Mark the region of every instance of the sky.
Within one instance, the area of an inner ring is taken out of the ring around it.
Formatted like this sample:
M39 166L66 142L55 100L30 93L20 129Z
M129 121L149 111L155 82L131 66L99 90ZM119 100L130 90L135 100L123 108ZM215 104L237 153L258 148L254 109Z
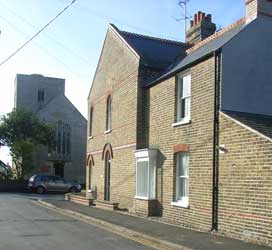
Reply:
M16 74L37 74L66 79L66 95L82 114L87 118L87 98L109 23L115 24L119 29L137 33L176 40L184 42L184 21L176 21L184 16L183 9L178 6L178 0L77 0L72 6L52 24L16 55L0 67L0 115L6 114L12 110L14 103L14 81ZM0 63L4 60L32 36L65 7L72 1L70 0L0 0ZM201 11L211 15L218 28L223 28L245 15L245 0L189 0L187 7L189 16ZM0 160L10 162L7 148L0 148Z

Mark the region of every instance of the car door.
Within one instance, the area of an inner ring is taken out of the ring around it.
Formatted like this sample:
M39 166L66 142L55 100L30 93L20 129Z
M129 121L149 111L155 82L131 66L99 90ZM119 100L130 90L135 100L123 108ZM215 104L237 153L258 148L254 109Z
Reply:
M55 176L48 176L47 186L47 190L50 191L57 191L57 187L56 180Z
M56 177L55 181L56 191L61 192L65 192L67 188L66 185L66 183L64 179L60 177Z

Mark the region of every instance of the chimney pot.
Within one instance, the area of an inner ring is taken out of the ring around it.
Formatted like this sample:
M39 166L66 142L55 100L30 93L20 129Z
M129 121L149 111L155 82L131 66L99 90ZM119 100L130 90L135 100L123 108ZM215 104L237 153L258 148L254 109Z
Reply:
M186 33L186 42L190 43L191 44L195 44L205 39L213 34L216 30L216 26L212 21L212 15L208 14L206 17L206 14L200 11L198 11L198 13L194 15L194 19L190 21L190 28Z
M197 14L195 14L194 17L194 25L197 25L198 21L197 23Z
M200 10L197 15L198 24L199 22L200 24L201 20L202 12Z
M213 15L209 14L206 16L206 20L209 22L213 21L212 20L212 16Z
M202 13L201 17L201 21L204 21L205 19L205 13Z

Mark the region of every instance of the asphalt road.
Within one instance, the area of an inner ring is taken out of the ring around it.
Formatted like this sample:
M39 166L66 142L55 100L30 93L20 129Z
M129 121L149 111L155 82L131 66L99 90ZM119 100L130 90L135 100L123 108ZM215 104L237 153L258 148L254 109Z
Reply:
M16 194L0 193L0 250L109 250L131 250L129 249L141 250L152 249L108 232L106 232L96 227L70 218L37 205L31 202L32 199L63 199L63 195L48 195L40 196L32 194Z

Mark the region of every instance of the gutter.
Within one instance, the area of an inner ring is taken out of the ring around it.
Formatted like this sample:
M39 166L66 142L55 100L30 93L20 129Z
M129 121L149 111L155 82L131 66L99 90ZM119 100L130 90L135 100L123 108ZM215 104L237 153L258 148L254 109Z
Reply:
M214 52L214 64L215 62L214 77L215 82L214 89L214 119L213 126L214 124L213 133L213 169L212 190L212 224L211 231L218 231L218 207L219 185L219 122L220 100L221 93L222 67L222 50L220 49Z

